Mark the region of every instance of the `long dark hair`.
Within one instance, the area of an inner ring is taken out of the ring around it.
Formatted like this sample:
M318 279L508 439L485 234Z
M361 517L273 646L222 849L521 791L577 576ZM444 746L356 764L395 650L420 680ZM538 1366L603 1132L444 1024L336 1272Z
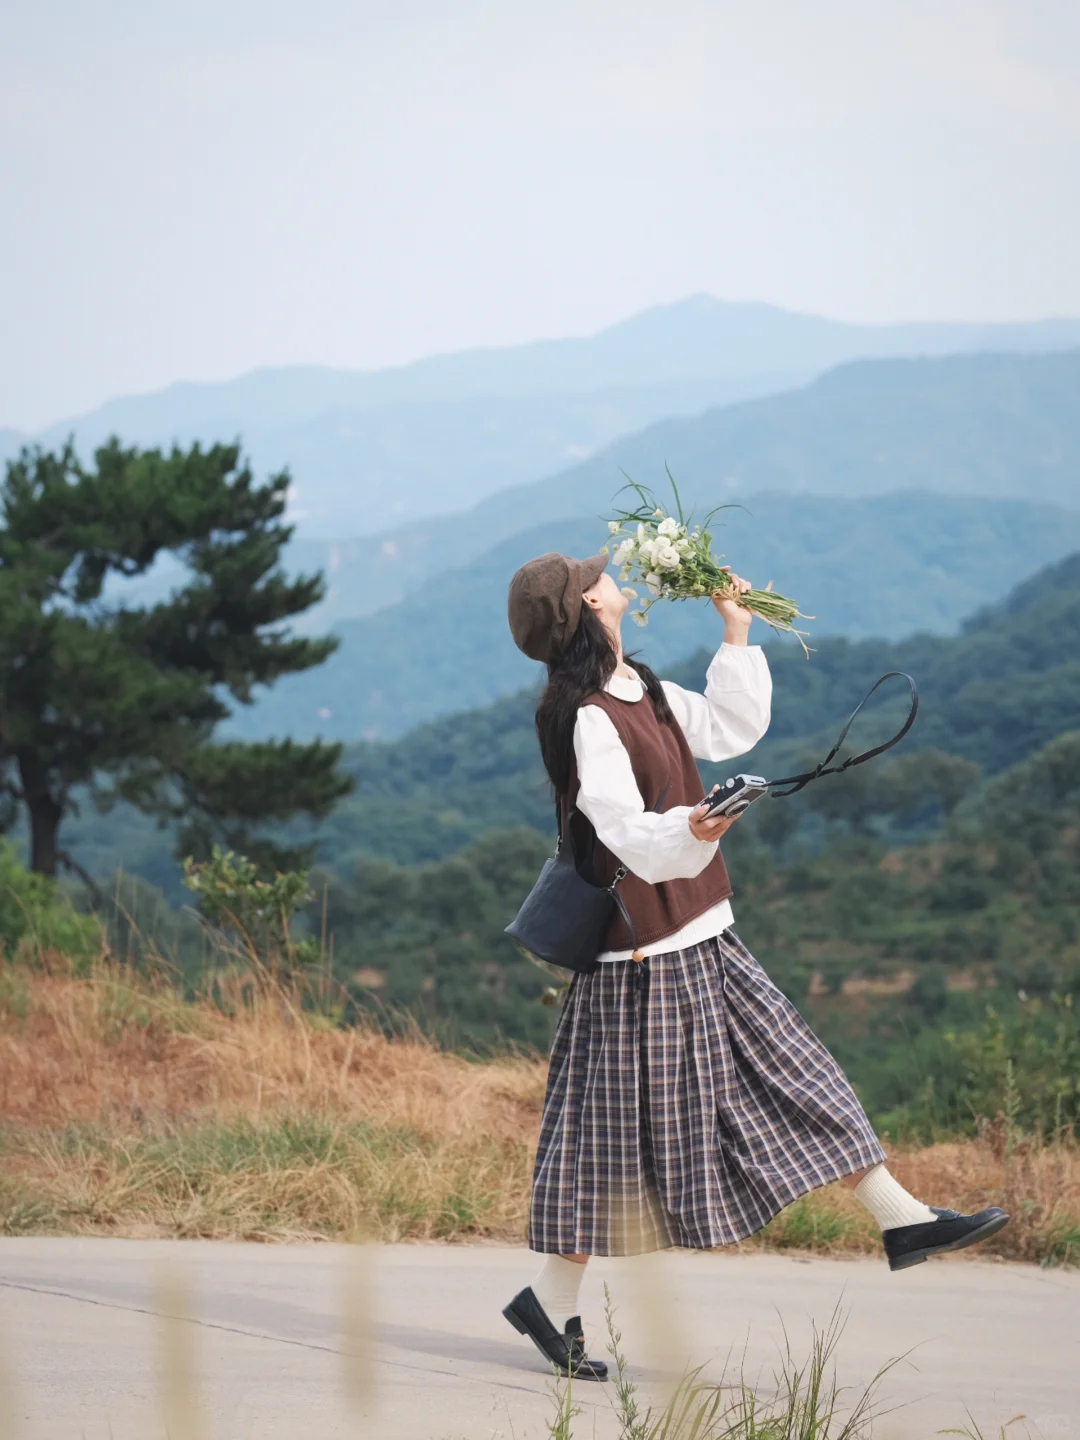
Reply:
M585 700L605 688L617 666L617 655L608 631L590 607L583 605L578 627L562 654L548 666L548 683L537 707L536 726L543 762L557 796L562 797L569 791L574 768L573 736L578 709ZM663 724L672 723L673 716L659 680L650 668L635 658L632 666L640 676L653 703L657 717Z

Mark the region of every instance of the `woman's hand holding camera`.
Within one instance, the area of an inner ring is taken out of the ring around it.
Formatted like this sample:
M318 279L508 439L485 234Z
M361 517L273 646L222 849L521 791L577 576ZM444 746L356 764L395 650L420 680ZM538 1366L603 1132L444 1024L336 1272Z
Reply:
M734 823L737 818L720 814L708 817L708 800L704 800L691 811L688 822L691 832L696 839L708 843L716 842ZM715 794L720 787L715 784L711 794Z

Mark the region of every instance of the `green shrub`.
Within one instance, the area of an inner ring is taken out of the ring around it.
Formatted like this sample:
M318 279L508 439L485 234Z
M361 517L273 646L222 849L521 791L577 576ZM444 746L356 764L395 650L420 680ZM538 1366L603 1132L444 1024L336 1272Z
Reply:
M184 884L198 897L199 911L208 924L212 941L228 958L249 960L276 973L290 973L308 968L320 958L319 942L309 938L297 939L292 930L297 916L314 898L308 884L308 871L277 872L271 880L260 879L257 865L245 857L215 846L210 860L198 864L189 857L184 863Z
M947 1033L944 1040L961 1061L965 1074L958 1100L969 1113L983 1119L1003 1118L1020 1131L1049 1138L1075 1126L1080 1117L1080 1022L1073 996L1028 997L1022 991L1017 1011L1005 1016L990 1008L980 1029L957 1034Z
M1080 1017L1073 993L1034 996L1022 990L1016 998L1001 997L1008 1005L984 1007L980 1016L942 1018L913 1036L906 1057L898 1046L882 1056L883 1071L869 1074L872 1109L879 1126L895 1136L924 1142L960 1134L975 1135L987 1125L1047 1141L1073 1134L1080 1119Z
M101 949L101 928L96 918L77 913L56 882L28 871L21 863L16 848L9 842L0 839L0 947L7 954L30 958L54 950L76 961L86 961Z

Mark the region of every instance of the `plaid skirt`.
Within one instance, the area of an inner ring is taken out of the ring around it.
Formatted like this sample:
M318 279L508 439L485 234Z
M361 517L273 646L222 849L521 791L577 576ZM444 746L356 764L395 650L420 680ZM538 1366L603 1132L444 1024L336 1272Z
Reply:
M554 1039L532 1191L528 1245L543 1253L625 1255L669 1247L710 1248L749 1237L801 1194L884 1160L884 1152L843 1071L730 928L716 939L641 961L606 962L591 974L574 976Z

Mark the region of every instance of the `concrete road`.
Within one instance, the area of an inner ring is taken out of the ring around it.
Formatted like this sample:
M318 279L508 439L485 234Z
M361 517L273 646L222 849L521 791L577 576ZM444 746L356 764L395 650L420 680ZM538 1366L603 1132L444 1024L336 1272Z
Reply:
M500 1308L536 1269L527 1251L489 1247L296 1247L84 1239L1 1239L0 1244L0 1436L10 1440L292 1440L534 1440L547 1435L550 1379L538 1354L501 1319ZM710 1379L742 1372L766 1389L785 1325L797 1357L806 1352L812 1320L823 1326L838 1303L849 1317L837 1354L841 1382L860 1387L889 1358L911 1352L884 1380L881 1401L896 1408L874 1426L877 1437L927 1437L972 1415L991 1435L1018 1414L1027 1417L1008 1431L1080 1440L1080 1274L953 1258L892 1276L882 1261L799 1260L777 1256L677 1253L637 1260L595 1261L586 1278L582 1300L590 1339L602 1323L603 1283L609 1283L642 1396L662 1400L672 1374L689 1360L705 1364ZM611 1386L580 1385L575 1439L616 1437Z

